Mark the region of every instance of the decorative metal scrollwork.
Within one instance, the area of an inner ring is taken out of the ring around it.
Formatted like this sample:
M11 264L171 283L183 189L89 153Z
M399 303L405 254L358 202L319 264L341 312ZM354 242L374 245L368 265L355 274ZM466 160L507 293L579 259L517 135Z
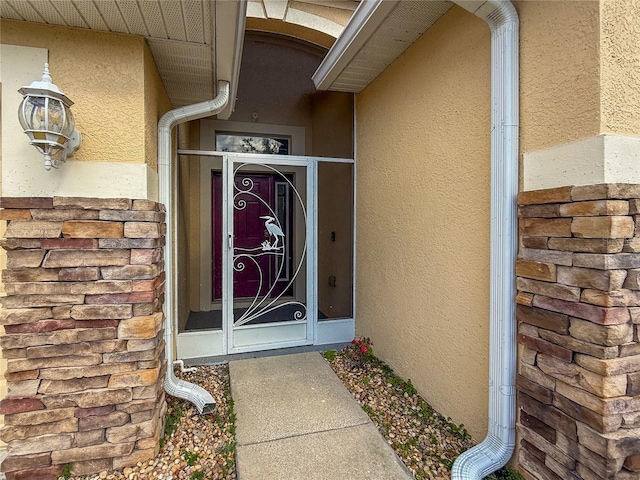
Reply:
M234 210L243 210L247 207L246 195L255 198L268 209L269 215L259 217L264 220L265 228L269 235L267 239L258 246L251 248L233 247L233 268L236 273L245 270L247 262L254 264L259 274L259 285L249 307L233 322L236 327L244 325L264 315L287 306L294 306L291 321L307 320L307 308L305 304L296 300L280 301L281 297L289 290L302 268L306 255L307 248L306 233L307 214L304 203L298 191L288 177L269 165L262 165L274 172L278 177L288 184L298 201L304 218L304 239L302 243L304 247L294 271L285 288L277 295L272 295L285 265L285 261L280 261L272 279L267 277L268 273L263 272L260 264L256 259L263 256L274 256L283 259L288 255L285 234L276 214L268 203L254 191L254 183L252 179L247 177L242 179L239 187L234 181L233 206ZM267 292L261 295L265 279L269 281ZM247 164L241 164L234 171L234 179L240 169Z

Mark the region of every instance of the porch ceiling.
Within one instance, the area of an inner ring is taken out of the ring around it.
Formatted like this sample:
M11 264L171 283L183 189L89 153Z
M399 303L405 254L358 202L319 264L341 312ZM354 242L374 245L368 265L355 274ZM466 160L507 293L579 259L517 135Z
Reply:
M318 89L359 93L379 75L413 43L453 6L453 2L436 0L428 1L373 0L360 3L354 14L314 75L313 79Z
M4 18L33 22L145 36L172 104L176 107L211 99L215 96L216 77L214 58L215 35L214 0L182 0L178 1L152 0L139 1L133 0L32 0L28 2L23 0L1 0L0 5L0 16Z

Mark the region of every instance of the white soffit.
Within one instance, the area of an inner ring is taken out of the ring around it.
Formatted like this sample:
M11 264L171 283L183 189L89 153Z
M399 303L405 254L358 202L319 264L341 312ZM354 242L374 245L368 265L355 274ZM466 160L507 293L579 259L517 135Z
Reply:
M358 93L364 89L453 6L453 2L432 0L413 1L383 0L362 1L350 21L313 76L314 83L318 89L351 92Z
M33 22L145 36L172 104L176 107L211 99L215 96L213 49L214 43L213 13L215 0L28 0L0 0L0 16L4 18Z
M213 58L211 46L194 44L153 38L148 38L147 42L152 53L167 93L174 107L184 106L213 98L215 94L213 80Z

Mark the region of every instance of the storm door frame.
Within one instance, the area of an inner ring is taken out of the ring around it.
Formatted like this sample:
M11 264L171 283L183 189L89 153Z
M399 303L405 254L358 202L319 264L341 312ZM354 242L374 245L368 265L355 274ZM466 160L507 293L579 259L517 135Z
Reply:
M297 166L306 168L307 206L307 229L308 241L306 282L307 312L308 319L306 341L284 342L256 348L233 348L230 343L232 330L229 326L229 319L233 320L233 295L227 291L232 285L232 267L223 274L228 276L223 283L223 320L222 331L209 331L183 332L178 334L178 353L181 358L200 358L224 356L233 354L297 346L331 344L350 341L355 333L355 160L346 158L321 157L225 152L213 150L196 150L178 149L178 155L197 157L217 157L222 160L223 184L223 216L227 216L230 209L228 202L229 179L225 179L225 174L229 169L229 165L238 160L255 165L265 165ZM318 204L318 164L322 163L345 163L354 165L353 190L354 188L353 207L352 284L352 317L318 321L318 277L317 273L318 259ZM223 266L229 266L228 249L223 247ZM223 220L223 243L227 236L229 218ZM210 337L213 342L207 341L204 337ZM212 278L210 268L208 274Z

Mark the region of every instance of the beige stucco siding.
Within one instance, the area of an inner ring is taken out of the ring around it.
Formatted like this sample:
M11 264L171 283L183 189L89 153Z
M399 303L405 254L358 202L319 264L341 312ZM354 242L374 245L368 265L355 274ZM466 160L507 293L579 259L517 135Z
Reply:
M528 1L514 2L520 18L520 152L528 152L593 136L599 133L599 103L600 99L598 43L599 21L599 1L574 1L566 2Z
M600 0L596 1L547 2L522 1L516 3L520 19L520 99L521 188L528 190L570 185L583 185L603 183L637 183L640 177L637 168L640 137L640 3L634 0Z
M601 133L632 135L640 135L640 23L640 3L634 0L554 1L514 1L520 20L520 151L526 153L592 137Z
M601 19L600 23L601 73L601 132L635 135L640 135L640 3L636 0L601 0L600 5Z
M73 159L85 161L147 163L155 167L157 160L155 143L158 113L168 108L168 100L143 37L15 21L3 19L1 23L1 43L44 48L48 49L50 69L54 82L76 103L73 107L77 128L83 135L83 144Z
M410 378L421 394L439 411L466 425L474 437L481 439L486 429L488 369L490 150L490 32L482 21L456 6L356 98L357 132L357 267L356 324L357 334L372 337L375 352L402 376Z

